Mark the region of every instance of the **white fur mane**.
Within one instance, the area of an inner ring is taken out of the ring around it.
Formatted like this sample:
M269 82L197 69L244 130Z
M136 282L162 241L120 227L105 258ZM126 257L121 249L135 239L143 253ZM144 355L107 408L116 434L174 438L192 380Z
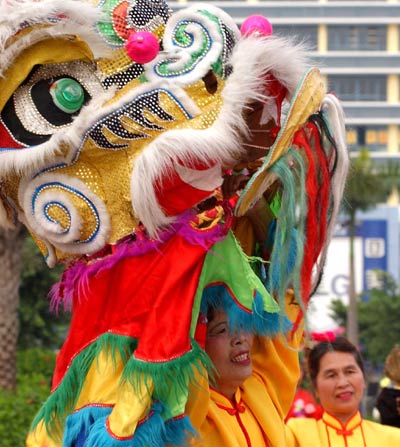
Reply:
M90 47L95 57L106 54L108 48L103 40L96 32L95 25L102 17L101 11L97 8L92 3L80 0L43 0L39 1L31 0L0 0L0 76L4 75L5 71L11 66L15 58L26 48L37 42L50 37L63 37L73 35L79 35ZM48 26L35 29L13 41L9 40L20 31L36 24L43 24Z
M263 90L265 75L271 73L288 89L289 97L293 94L307 67L307 58L304 48L280 37L261 38L257 36L249 36L239 40L230 59L233 70L222 93L223 105L220 114L212 126L205 130L195 130L191 129L173 130L163 134L150 144L136 160L131 182L131 195L134 212L144 224L151 235L156 238L157 231L171 222L174 218L166 216L158 203L154 184L171 171L175 163L189 163L194 160L219 164L225 167L232 167L243 152L241 142L248 129L242 114L250 102L257 100L266 101Z

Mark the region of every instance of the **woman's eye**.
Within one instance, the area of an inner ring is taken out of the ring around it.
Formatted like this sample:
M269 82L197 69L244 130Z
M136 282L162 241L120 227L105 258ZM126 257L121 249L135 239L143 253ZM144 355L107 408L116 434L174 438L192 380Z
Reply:
M209 335L212 336L216 336L221 335L227 333L228 329L227 325L225 324L220 324L222 325L218 325L210 330Z

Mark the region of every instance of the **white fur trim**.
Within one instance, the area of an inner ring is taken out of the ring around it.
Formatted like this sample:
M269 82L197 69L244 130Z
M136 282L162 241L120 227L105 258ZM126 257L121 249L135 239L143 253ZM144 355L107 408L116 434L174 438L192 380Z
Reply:
M68 128L62 129L43 144L23 149L4 151L1 155L0 178L14 172L26 176L60 163L70 164L78 156L77 152L84 143L85 133L96 123L132 102L139 96L150 92L158 88L171 94L185 109L192 116L197 116L201 111L190 97L182 90L173 86L165 87L166 83L161 81L156 84L143 84L138 88L131 90L117 101L107 104L115 94L115 90L110 89L97 97L92 99L81 111ZM66 154L62 156L62 151L69 150Z
M110 229L110 218L107 208L101 199L82 182L78 179L58 174L47 173L30 180L25 180L20 183L18 194L21 207L24 213L27 224L42 240L56 247L63 252L77 254L93 253L103 247L107 241ZM45 215L47 206L57 206L69 216L69 228L62 228L58 223L51 220ZM80 234L86 223L83 218L83 214L90 212L94 217L98 226L88 240L80 240ZM74 196L80 203L77 207L69 196Z
M51 137L48 141L42 144L24 149L18 149L1 152L0 178L12 173L28 176L39 171L60 163L69 163L82 143L84 134L99 118L103 116L103 104L111 98L114 92L111 90L96 98L93 98L81 111L68 128L62 129ZM70 150L65 156L61 153L66 150Z
M14 59L25 49L37 42L48 38L63 37L74 35L79 35L81 39L88 43L95 58L106 55L109 49L105 42L95 30L96 23L103 17L101 11L93 4L76 0L43 0L39 2L34 0L2 0L0 4L0 77L4 74L5 70L12 64ZM39 29L34 29L29 33L16 39L13 43L9 44L9 39L22 29L35 24L46 24L50 26Z
M176 13L168 20L163 37L163 44L165 51L161 53L156 59L146 66L146 76L150 81L165 77L157 73L156 68L160 63L168 63L170 70L176 72L176 75L170 78L180 85L187 85L196 81L206 75L210 69L212 64L216 62L223 54L223 37L220 30L221 23L217 23L201 12L205 11L217 17L231 29L237 39L239 38L240 34L237 26L230 16L218 8L207 5L197 5L182 10ZM178 47L174 42L174 37L177 27L187 22L185 31L192 36L192 44L184 47ZM190 69L186 69L187 65L191 60L194 54L198 53L204 43L202 37L207 33L209 37L210 48L199 57L195 64Z
M201 112L195 102L187 95L185 91L167 84L163 81L151 84L146 83L134 89L131 89L118 100L110 103L104 103L108 99L112 99L113 94L110 90L105 94L103 98L98 100L92 100L81 112L67 132L63 137L63 142L65 142L72 148L67 161L70 162L76 157L76 152L83 143L84 134L95 124L108 117L122 108L130 106L138 97L157 90L164 91L168 94L192 116L196 116Z
M46 241L43 241L46 247L47 251L45 258L46 263L49 268L53 268L56 266L57 262L56 252L53 246Z
M248 133L247 126L242 114L248 103L257 100L266 100L263 85L266 74L271 73L287 88L290 94L294 92L305 71L307 59L301 46L293 45L285 39L271 37L267 38L260 38L256 36L241 38L234 50L230 62L233 67L233 72L226 82L223 92L223 104L220 114L212 126L205 130L186 129L168 131L147 146L146 150L137 158L131 180L131 194L134 211L152 236L156 237L158 229L169 224L173 218L165 216L157 201L154 186L158 182L173 169L176 162L189 164L198 161L216 163L226 167L233 166L244 150L241 145L242 137Z
M330 128L333 137L336 143L337 149L336 168L331 181L331 188L333 196L332 208L327 230L326 237L321 253L317 262L315 274L315 280L318 280L325 263L330 242L332 238L340 207L343 196L349 165L349 156L346 141L345 120L343 108L335 95L327 94L324 98L321 105L321 109L323 113L327 118L327 123ZM314 282L313 287L316 285Z
M204 191L208 191L212 192L217 188L221 186L223 179L221 175L222 170L221 166L217 164L213 166L208 169L200 170L193 169L183 166L178 163L174 163L175 169L181 180L186 183L197 189Z

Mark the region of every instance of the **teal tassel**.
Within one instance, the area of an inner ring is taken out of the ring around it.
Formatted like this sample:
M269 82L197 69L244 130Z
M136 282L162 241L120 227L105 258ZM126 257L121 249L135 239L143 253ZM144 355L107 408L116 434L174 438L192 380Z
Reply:
M276 228L270 229L275 233L267 236L274 239L271 257L271 266L268 273L268 286L272 294L277 295L282 306L288 287L294 287L296 297L300 295L300 274L304 248L304 224L307 211L305 187L306 166L303 158L295 149L290 149L285 157L281 158L270 169L278 176L283 186L281 202Z
M296 258L293 276L293 287L299 303L304 302L301 298L301 271L303 260L304 250L304 246L306 238L305 229L308 211L308 205L306 188L307 162L302 155L302 154L297 151L293 151L291 154L297 168L298 178L298 186L299 192L296 200L299 214L297 218L296 235L295 242L296 240Z
M95 421L83 446L86 447L165 447L165 440L167 436L165 424L161 414L163 410L162 404L158 402L152 406L146 419L137 425L136 429L132 437L125 439L116 439L107 429L107 417L103 417Z
M133 439L128 439L120 440L113 437L111 435L108 431L106 425L107 417L103 417L97 420L96 420L91 429L89 435L84 444L84 447L133 447Z
M83 446L86 439L92 427L96 420L103 419L109 415L112 410L110 407L106 407L88 406L74 413L67 417L65 427L62 447L77 447L81 445Z
M155 402L149 411L149 415L146 420L139 424L138 425L135 431L131 447L165 447L164 439L167 437L165 423L162 416L165 407L159 402Z
M286 324L282 326L282 322L280 314L267 312L263 309L263 301L262 296L257 290L252 305L252 311L247 311L237 305L234 299L233 299L224 285L215 285L207 287L204 291L201 306L201 311L205 316L209 307L216 309L221 307L226 312L228 319L231 331L242 330L264 336L268 336L272 337L283 330L287 328Z
M166 422L165 426L166 430L165 435L165 445L172 446L184 446L188 445L190 440L194 437L198 436L198 434L195 429L194 429L188 416L182 416L180 417L171 419Z
M225 286L223 284L210 286L204 289L201 304L201 312L206 316L209 307L216 309L221 308L226 312L231 330L251 330L252 324L252 315L251 310L247 311L237 305Z
M155 402L151 408L146 419L139 423L131 439L120 440L116 439L107 431L106 424L107 418L112 411L112 407L97 407L93 406L87 407L69 416L66 421L66 427L63 440L63 447L147 447L184 446L189 444L190 439L199 435L192 425L188 416L183 415L164 421L162 415L165 411L165 406L159 402Z
M253 303L253 316L252 323L255 333L264 336L272 337L281 332L285 332L291 329L292 324L288 318L277 313L271 313L264 311L263 307L263 303L262 296L258 293L257 293Z

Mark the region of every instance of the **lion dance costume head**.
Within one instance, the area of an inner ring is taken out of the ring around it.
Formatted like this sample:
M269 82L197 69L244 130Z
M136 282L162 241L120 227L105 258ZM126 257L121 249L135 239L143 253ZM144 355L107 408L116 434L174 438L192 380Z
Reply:
M249 18L241 30L223 10L207 5L195 5L173 13L163 0L2 0L0 8L0 226L11 227L21 221L33 236L48 265L66 264L61 280L51 291L52 304L73 310L69 332L58 356L51 394L34 421L26 444L37 447L52 446L80 447L182 445L194 429L184 411L190 383L208 368L209 360L203 349L204 309L218 295L234 324L258 334L272 336L285 330L282 301L289 287L305 306L318 281L342 194L347 165L342 111L336 97L327 93L318 70L309 65L303 47L271 33L270 25L259 17ZM237 177L246 179L231 195L223 194L226 183ZM264 230L262 239L254 228L254 218Z

